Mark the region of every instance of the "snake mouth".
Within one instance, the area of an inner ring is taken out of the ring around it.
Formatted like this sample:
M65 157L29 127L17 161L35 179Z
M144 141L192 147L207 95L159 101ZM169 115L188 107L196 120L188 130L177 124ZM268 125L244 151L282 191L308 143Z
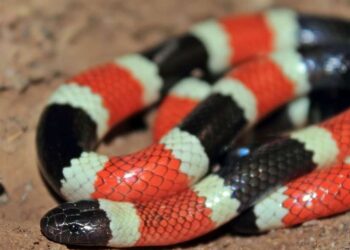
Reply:
M84 200L78 202L68 203L64 203L49 211L41 220L40 224L43 235L51 240L59 243L68 245L101 246L106 246L111 238L111 232L109 228L109 221L104 210L100 209L98 201Z

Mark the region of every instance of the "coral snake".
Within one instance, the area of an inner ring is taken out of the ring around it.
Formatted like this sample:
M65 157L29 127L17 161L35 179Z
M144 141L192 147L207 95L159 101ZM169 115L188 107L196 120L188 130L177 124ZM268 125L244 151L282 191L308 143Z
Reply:
M211 231L241 214L232 224L235 229L242 232L263 231L271 228L289 226L313 219L345 211L350 206L350 109L319 123L280 135L239 152L234 147L238 137L273 111L298 97L317 91L346 87L350 78L350 21L300 14L288 9L273 9L264 12L229 16L199 23L191 28L189 32L144 52L126 55L72 77L52 95L40 118L37 134L37 149L41 172L52 189L70 202L61 204L47 213L41 220L41 232L49 239L63 244L120 247L166 245L187 241ZM154 131L154 143L138 152L122 156L105 156L93 151L108 130L132 115L160 101L164 97L155 121ZM298 108L289 112L294 123L301 124L305 118L305 110ZM200 70L200 77L194 78L192 72Z

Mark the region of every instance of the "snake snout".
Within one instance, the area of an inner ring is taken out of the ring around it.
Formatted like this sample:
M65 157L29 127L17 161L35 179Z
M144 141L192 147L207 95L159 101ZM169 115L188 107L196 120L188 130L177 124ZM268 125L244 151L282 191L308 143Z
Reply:
M86 200L72 203L64 203L49 211L41 220L41 231L48 239L62 244L75 245L83 245L87 246L92 245L106 245L111 237L111 233L109 227L110 222L104 211L99 208L99 203L96 201L90 201Z

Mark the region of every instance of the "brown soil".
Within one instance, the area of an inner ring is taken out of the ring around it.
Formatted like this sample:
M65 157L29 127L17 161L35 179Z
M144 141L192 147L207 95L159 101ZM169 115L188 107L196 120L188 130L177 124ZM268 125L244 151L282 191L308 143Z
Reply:
M0 206L0 249L68 249L64 246L55 244L45 239L39 231L39 219L49 209L53 207L56 203L45 187L38 173L34 142L35 132L39 115L49 94L67 77L91 65L105 61L125 53L139 50L156 43L170 36L184 31L192 24L207 17L218 16L226 13L262 9L274 5L285 5L304 11L350 18L350 2L337 0L301 1L283 0L279 1L267 0L242 1L236 0L168 0L130 1L68 0L53 1L47 0L0 0L0 49L1 53L0 72L0 176L8 191L11 200L6 204ZM172 248L175 249L338 249L350 249L350 215L346 214L320 221L308 223L302 227L285 230L277 230L262 236L246 237L229 234L225 228L195 241ZM125 153L140 147L140 142L145 145L150 141L149 134L145 132L136 132L125 137L115 139L107 146L100 149L106 153L115 151Z

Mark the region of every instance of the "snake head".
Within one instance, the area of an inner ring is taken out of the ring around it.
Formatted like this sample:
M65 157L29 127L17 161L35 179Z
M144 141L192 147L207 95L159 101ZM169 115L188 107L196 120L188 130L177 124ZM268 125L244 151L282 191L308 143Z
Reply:
M48 239L63 244L72 245L97 246L95 245L106 246L111 236L111 232L109 228L109 224L110 222L104 210L100 209L98 201L86 200L70 203L64 203L49 211L41 220L41 231Z

